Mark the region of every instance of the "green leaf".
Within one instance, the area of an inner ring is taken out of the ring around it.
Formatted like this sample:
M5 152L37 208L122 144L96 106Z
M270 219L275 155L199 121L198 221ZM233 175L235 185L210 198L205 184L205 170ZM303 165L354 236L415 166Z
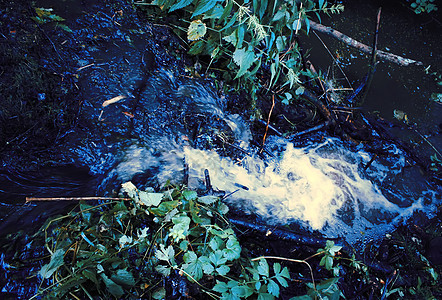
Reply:
M195 20L190 23L190 24L187 31L187 37L189 41L195 41L201 39L206 33L206 25L200 20Z
M146 206L150 207L153 206L157 207L161 202L161 201L163 198L163 194L161 193L150 193L142 191L140 191L139 194L139 203Z
M62 249L58 249L52 254L50 262L42 267L40 271L39 270L39 275L46 279L52 276L52 275L58 268L64 264L63 258L64 258L65 251Z
M119 269L116 273L116 274L111 275L111 280L120 285L123 285L131 287L135 285L135 280L131 272L128 271L124 269Z
M67 32L71 33L73 32L71 28L70 30L70 27L66 26L68 25L58 23L57 26L58 27Z
M190 252L185 253L183 257L183 258L186 263L182 266L183 270L193 277L194 280L199 281L203 276L203 266L202 262L198 259L196 254L192 251L188 251Z
M274 296L268 293L259 293L258 298L256 299L261 300L274 300Z
M152 298L158 300L165 299L166 295L166 289L164 287L160 287L154 291L152 295Z
M224 257L223 252L224 251L219 250L213 251L215 252L210 253L209 258L212 263L216 266L219 266L224 264L227 262L227 258Z
M201 41L198 41L192 45L188 52L191 55L197 55L202 53L205 49L205 42L203 40L199 40Z
M206 256L201 256L199 259L200 263L201 261L203 271L205 274L210 275L214 272L215 269L211 263L208 257Z
M229 43L231 43L235 48L237 45L238 41L237 37L238 29L237 29L233 31L230 35L223 37L223 41L224 40Z
M273 295L273 296L278 297L280 292L279 285L274 281L270 279L267 286L268 292Z
M110 279L103 273L101 273L101 277L103 280L105 284L107 289L114 297L119 298L124 295L124 291L122 287Z
M131 198L135 200L137 200L138 196L138 190L135 185L132 182L128 181L130 182L123 183L120 191L122 192L120 193L127 193L127 195Z
M173 249L172 245L169 245L166 249L164 245L165 244L160 244L160 249L158 250L156 250L155 255L159 260L170 262L173 260L175 253L174 249Z
M220 293L224 293L228 291L229 289L228 285L224 282L222 282L218 280L215 281L217 281L216 285L211 289L214 291Z
M208 11L214 7L219 1L220 0L200 0L194 11L192 15L192 18L199 15L204 13Z
M201 203L206 205L210 205L214 203L220 199L216 196L210 195L206 195L208 196L203 196L198 198L197 201Z
M253 51L246 50L243 48L241 49L236 49L233 55L233 59L235 63L239 66L239 70L235 78L235 79L240 77L244 75L248 70L251 66L255 60L255 55Z
M221 266L217 268L216 267L216 271L219 275L224 276L230 271L230 267L226 265L223 265Z
M325 265L325 266L327 270L331 270L333 266L333 258L330 256L326 256Z
M227 248L223 249L224 257L228 260L234 260L239 258L241 253L241 247L238 242L236 238L237 237L231 236L230 235L226 243L226 247Z
M170 7L169 12L172 12L179 9L183 8L187 6L193 2L193 0L181 0Z
M233 1L231 0L229 0L226 5L223 12L218 21L218 23L222 22L226 17L230 16L233 6Z
M98 280L96 274L97 276L96 272L89 269L86 269L81 272L81 273L83 276L94 283L98 289L99 284Z
M196 191L186 190L182 192L183 195L185 199L189 201L192 200L196 200L198 198L197 195Z
M170 211L177 207L179 205L179 201L178 200L175 200L171 201L164 201L156 208L149 208L149 212L150 212L155 215L160 216L164 216Z
M165 277L168 277L170 275L171 269L170 267L162 265L157 265L155 268L155 270Z
M189 227L191 220L187 215L183 214L182 215L174 216L171 221L175 224L170 230L170 235L174 240L176 242L185 239L188 234Z
M269 266L266 260L265 259L261 259L259 262L257 269L257 270L261 276L269 277Z

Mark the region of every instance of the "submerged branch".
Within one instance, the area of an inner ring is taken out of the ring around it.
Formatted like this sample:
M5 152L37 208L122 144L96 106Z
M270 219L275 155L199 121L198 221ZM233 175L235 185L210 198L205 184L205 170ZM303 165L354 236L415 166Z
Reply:
M311 29L327 34L361 51L369 54L373 52L373 48L362 43L334 29L315 22L310 19L310 25ZM379 50L377 50L376 54L379 59L392 62L402 66L419 65L423 65L422 62L406 58L390 53Z

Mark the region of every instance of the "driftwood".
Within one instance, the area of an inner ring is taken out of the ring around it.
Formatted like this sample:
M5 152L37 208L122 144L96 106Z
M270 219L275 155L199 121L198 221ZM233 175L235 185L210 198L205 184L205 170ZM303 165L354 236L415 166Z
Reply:
M373 52L373 48L362 43L334 29L315 22L310 19L310 28L316 31L324 33L333 37L363 52L370 54ZM379 50L375 52L379 59L392 62L402 66L418 65L420 66L424 64L421 62L406 58L390 53Z

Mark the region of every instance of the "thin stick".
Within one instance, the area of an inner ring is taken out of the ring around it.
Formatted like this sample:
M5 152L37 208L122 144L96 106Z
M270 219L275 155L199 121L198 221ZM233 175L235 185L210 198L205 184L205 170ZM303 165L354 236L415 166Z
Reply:
M362 99L357 103L360 107L364 102L368 94L376 68L377 49L378 37L380 23L381 9L379 7L377 15L375 31L373 45L372 49L373 47L371 62L369 71L367 76L367 80L366 84L364 88L364 92L362 96Z
M366 45L338 31L330 27L328 27L310 20L310 25L311 29L327 34L361 51L369 54L373 51L372 47ZM378 50L376 51L377 55L380 59L392 62L402 66L419 65L423 65L422 62L406 58L390 53Z
M271 108L269 112L268 118L266 126L265 135L264 133L262 145L264 147L267 135L270 122L271 115L275 105L275 94L272 94L272 104Z
M39 201L81 201L102 200L109 200L122 201L126 201L133 200L130 198L123 198L103 197L49 197L45 198L37 197L26 197L26 202Z

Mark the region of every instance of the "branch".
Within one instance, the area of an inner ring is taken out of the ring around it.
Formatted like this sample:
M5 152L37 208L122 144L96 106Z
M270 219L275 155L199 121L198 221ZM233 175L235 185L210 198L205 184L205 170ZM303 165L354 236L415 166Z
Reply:
M310 28L317 31L327 34L361 51L369 54L373 52L372 47L366 45L334 29L315 22L309 19L310 23ZM419 65L423 65L422 62L406 58L393 54L379 50L377 50L376 54L379 59L392 62L402 66Z
M46 198L30 197L26 197L26 202L37 201L77 201L104 200L108 200L125 201L132 200L129 198L122 198L102 197L52 197Z

